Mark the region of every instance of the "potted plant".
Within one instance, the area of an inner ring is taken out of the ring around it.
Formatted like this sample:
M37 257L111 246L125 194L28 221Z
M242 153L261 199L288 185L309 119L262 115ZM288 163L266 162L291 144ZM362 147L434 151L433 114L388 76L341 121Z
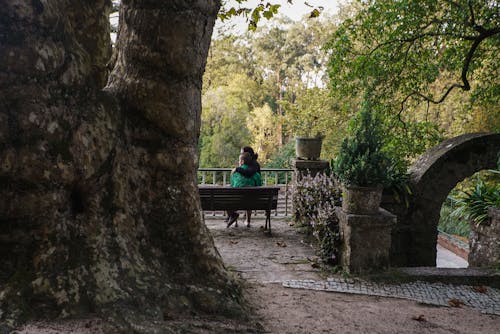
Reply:
M380 118L372 109L369 97L365 97L361 110L351 122L348 137L344 139L339 153L334 161L333 170L344 186L343 192L342 209L346 212L360 214L374 214L378 212L381 200L383 187L390 182L389 172L392 168L392 164L388 154L383 151L383 131Z
M289 130L295 137L296 158L306 160L317 160L320 158L322 143L324 136L321 135L322 127L321 116L326 107L323 100L319 97L322 93L316 89L309 89L301 94L294 103L283 103L283 107L287 110L286 117L286 125Z
M321 150L323 137L319 132L315 137L305 136L295 136L295 146L296 156L298 159L311 160L319 160L321 154Z

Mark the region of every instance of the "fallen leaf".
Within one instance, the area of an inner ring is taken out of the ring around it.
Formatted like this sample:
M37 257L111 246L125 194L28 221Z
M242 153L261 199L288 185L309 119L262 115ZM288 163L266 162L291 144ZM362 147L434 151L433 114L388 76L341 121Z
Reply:
M482 286L475 286L473 287L473 291L480 293L487 293L488 290L487 287L480 285Z
M281 242L280 241L276 242L276 245L280 247L286 247L287 246L285 242Z
M453 298L449 300L448 299L448 304L452 307L460 307L465 304L464 303L464 302L458 299L454 298Z
M320 268L320 264L316 263L318 262L315 262L311 263L311 266L314 268Z
M421 315L415 316L412 317L412 319L417 321L422 322L426 321L425 317L422 313Z
M231 240L230 239L230 243L232 244L236 244L240 241Z

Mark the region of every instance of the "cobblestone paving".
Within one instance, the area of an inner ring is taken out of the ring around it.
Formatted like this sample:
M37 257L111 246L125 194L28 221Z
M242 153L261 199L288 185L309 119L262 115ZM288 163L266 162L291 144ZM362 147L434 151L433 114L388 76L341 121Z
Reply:
M334 278L330 278L325 281L303 280L287 280L282 283L284 287L303 289L368 295L409 299L422 303L427 304L443 306L452 306L451 303L456 305L462 303L483 313L500 315L500 290L489 287L485 287L485 291L479 292L474 290L474 287L462 285L450 285L439 283L416 282L396 284L384 284L360 281L350 279Z

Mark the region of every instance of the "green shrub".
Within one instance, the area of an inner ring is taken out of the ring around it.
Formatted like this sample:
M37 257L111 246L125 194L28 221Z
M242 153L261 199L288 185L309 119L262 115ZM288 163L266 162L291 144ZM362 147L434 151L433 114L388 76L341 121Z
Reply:
M317 252L321 259L326 263L333 265L339 264L340 238L339 223L334 204L328 201L324 203L320 203L317 209L317 214L311 218L312 235L317 239L319 246Z
M500 183L487 184L483 179L478 176L475 186L472 190L461 191L455 196L449 196L455 208L452 212L451 215L462 218L468 222L473 222L478 225L487 221L488 217L488 207L500 207Z
M295 157L295 140L289 140L275 155L271 156L269 160L264 167L267 168L291 168L291 162Z
M454 210L453 203L450 197L444 202L441 209L440 218L438 226L438 229L448 234L461 236L469 239L470 232L471 230L469 222L460 217L452 214Z
M292 198L293 212L295 221L299 226L303 227L317 239L319 248L317 250L318 254L324 262L331 264L337 264L340 238L339 233L338 220L335 211L335 206L340 204L340 197L341 191L338 182L332 175L328 175L324 173L318 173L314 178L310 175L305 175L294 184L292 191Z
M351 121L351 125L349 129L349 135L342 143L340 151L334 162L334 171L341 182L347 185L362 186L386 186L390 184L391 178L389 174L396 169L387 153L383 151L384 137L381 120L377 114L372 111L371 104L369 97L365 97L361 110L355 118Z

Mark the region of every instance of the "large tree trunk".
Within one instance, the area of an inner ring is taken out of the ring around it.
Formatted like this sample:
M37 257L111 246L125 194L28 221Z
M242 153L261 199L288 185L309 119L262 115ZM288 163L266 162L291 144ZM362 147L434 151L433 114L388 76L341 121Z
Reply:
M109 312L116 317L121 314L132 324L146 314L150 319L162 320L163 315L195 310L208 312L234 307L238 292L224 268L210 236L200 217L196 183L197 145L200 123L200 89L211 34L219 3L205 0L123 1L120 13L120 26L115 64L107 84L106 64L110 57L108 13L111 5L109 0L1 0L0 9L0 322L9 323L37 316L68 316L94 312Z

